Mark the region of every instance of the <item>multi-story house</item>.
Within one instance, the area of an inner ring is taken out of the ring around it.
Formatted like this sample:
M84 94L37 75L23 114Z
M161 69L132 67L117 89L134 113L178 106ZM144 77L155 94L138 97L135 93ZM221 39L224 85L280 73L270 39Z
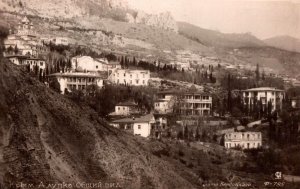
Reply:
M146 70L134 70L120 69L116 69L109 77L109 79L112 83L121 85L140 86L147 86L150 78L150 71Z
M35 67L36 65L39 72L40 70L44 71L46 67L46 64L44 59L32 57L31 56L19 55L9 55L4 57L8 58L12 63L13 63L17 65L29 65L31 71L34 71Z
M284 97L285 94L283 90L276 89L276 88L265 87L261 87L259 88L255 88L244 90L242 92L242 97L244 105L248 106L249 111L254 105L256 103L259 101L260 101L263 106L262 108L265 110L267 110L268 106L272 105L271 110L273 111L282 109L282 104Z
M182 115L191 116L195 115L204 116L208 116L211 114L212 106L212 97L210 94L201 92L191 92L171 91L163 91L165 92L160 92L157 94L158 98L159 99L155 101L154 106L155 112L161 114L165 114L173 112L178 113Z
M31 57L27 57L29 58L26 58L24 62L25 62L25 64L30 66L30 70L34 70L35 68L36 65L38 70L42 69L40 70L45 70L46 66L45 60L40 58Z
M254 149L258 148L262 146L262 136L261 132L231 132L233 133L229 133L225 134L224 139L225 143L224 141L225 148L229 148L227 149L234 148L250 149Z
M67 73L55 73L48 76L51 78L56 78L60 85L60 90L62 94L64 94L66 90L70 92L70 91L77 90L84 90L90 85L95 85L101 88L102 88L104 84L104 80L107 78L105 76L95 73L83 73L73 72L75 73L69 72L65 72Z
M181 94L180 93L180 98L178 100L180 107L179 105L179 110L180 114L185 115L193 115L208 116L211 114L212 106L212 97L210 94L202 92L185 92Z
M174 91L162 91L157 93L157 99L154 103L154 107L155 113L162 114L166 114L171 113L173 112L173 108L177 98L176 92Z

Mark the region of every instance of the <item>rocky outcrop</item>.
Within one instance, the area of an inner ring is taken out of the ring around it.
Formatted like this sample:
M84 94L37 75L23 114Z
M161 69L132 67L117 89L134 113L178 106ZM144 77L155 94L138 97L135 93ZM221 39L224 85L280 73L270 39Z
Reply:
M128 13L126 16L127 21L131 23L136 23L148 25L150 26L159 28L176 32L177 34L178 30L177 24L176 22L172 16L170 12L168 12L157 14L148 14L144 12L140 11L139 11L135 14L137 15L133 15Z

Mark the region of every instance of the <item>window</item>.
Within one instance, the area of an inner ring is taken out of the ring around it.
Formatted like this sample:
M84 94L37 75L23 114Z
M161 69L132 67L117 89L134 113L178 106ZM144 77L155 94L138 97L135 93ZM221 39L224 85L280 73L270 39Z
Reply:
M124 77L126 77L126 73L124 73Z
M140 130L141 129L141 125L138 125L138 129Z
M145 84L145 80L144 79L142 83Z
M143 74L143 78L145 78L145 74Z
M96 65L96 69L98 69L98 65Z
M130 78L132 78L132 75L130 73Z
M43 62L40 62L40 66L43 66Z

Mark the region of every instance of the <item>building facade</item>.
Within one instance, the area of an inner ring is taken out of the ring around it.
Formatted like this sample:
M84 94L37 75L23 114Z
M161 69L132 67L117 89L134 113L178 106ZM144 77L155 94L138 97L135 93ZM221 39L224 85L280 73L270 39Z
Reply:
M105 71L103 68L103 67L101 62L89 56L76 56L71 59L72 69L78 71L88 71L90 72Z
M261 147L262 145L262 136L261 132L231 132L233 133L228 133L224 135L224 141L225 148L229 149L232 148L251 149L256 149Z
M126 116L131 115L137 113L138 113L138 105L136 103L130 102L124 102L122 103L118 103L115 107L115 112L114 112L111 114L110 115L122 116Z
M154 109L155 113L161 114L165 114L172 113L175 102L177 98L176 97L176 93L173 91L166 91L164 92L158 92L157 95L157 99L154 103Z
M36 65L37 67L37 69L40 70L45 70L46 68L46 63L44 59L37 58L33 57L29 57L27 58L26 58L24 62L25 62L25 64L30 66L30 70L34 70L35 68Z
M186 116L207 116L211 115L212 109L212 97L210 94L201 92L194 92L174 91L162 91L164 92L159 92L157 95L158 99L154 102L154 107L155 113L162 114L166 114L174 112L175 113Z
M105 58L99 58L95 59L89 56L76 56L71 59L72 69L78 71L87 71L91 72L104 71L108 72L110 74L116 69L120 69L121 67L120 63L118 62L110 62Z
M267 110L269 105L273 107L269 107L272 111L279 110L283 109L282 108L282 104L284 97L285 94L283 90L281 90L274 88L266 87L263 87L259 88L254 88L242 91L242 98L244 105L248 106L249 111L259 100L263 106L263 110Z
M67 89L68 92L70 92L74 90L84 90L90 85L95 85L101 88L104 86L104 80L106 79L105 76L93 73L76 73L69 72L65 73L57 73L49 75L49 76L51 79L56 78L60 85L60 90L63 95Z
M40 71L40 70L44 71L46 67L46 63L44 59L37 58L23 55L10 55L8 56L4 56L8 59L13 63L17 65L29 65L31 71L35 71L34 70L37 65L37 70Z
M201 92L185 92L181 94L180 93L178 101L179 103L179 111L181 115L188 115L186 116L192 115L204 116L208 116L211 114L212 106L212 97L210 94Z
M125 118L116 120L111 122L111 125L115 127L129 132L135 135L141 136L144 137L149 137L151 134L151 130L153 126L154 124L155 126L155 119L153 115L151 114L147 114L149 115L144 115L139 117Z
M109 79L112 83L120 85L140 86L148 86L149 84L150 75L150 71L146 70L130 70L120 69L116 69L109 77Z

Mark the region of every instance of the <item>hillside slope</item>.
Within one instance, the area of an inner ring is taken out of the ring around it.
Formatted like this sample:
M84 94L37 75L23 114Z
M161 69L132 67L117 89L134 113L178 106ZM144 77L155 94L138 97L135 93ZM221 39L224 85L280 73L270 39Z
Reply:
M289 36L278 36L270 38L264 40L265 43L270 46L286 50L290 51L299 52L300 52L300 40L296 38Z
M192 188L196 187L180 175L173 165L154 156L143 147L144 140L119 131L109 126L90 109L75 104L61 95L54 92L28 75L18 67L1 59L0 66L0 169L0 183L6 188L21 182L26 183L38 184L42 182L47 183L72 183L83 182L102 183L109 182L118 183L124 188Z
M220 47L231 48L235 48L253 46L263 46L264 44L263 42L252 35L250 34L226 34L219 32L211 30L205 29L199 27L188 23L182 22L178 22L179 29L179 33L184 36L188 38L192 39L206 46Z

